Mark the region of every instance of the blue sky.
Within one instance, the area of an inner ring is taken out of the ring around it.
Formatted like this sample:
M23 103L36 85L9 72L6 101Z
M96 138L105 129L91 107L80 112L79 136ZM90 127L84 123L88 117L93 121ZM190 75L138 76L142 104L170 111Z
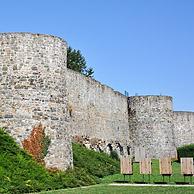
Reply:
M66 40L73 48L81 50L87 61L88 65L94 68L95 72L95 78L105 84L121 92L128 91L129 95L147 95L151 94L160 95L170 95L174 97L174 106L175 110L181 110L194 111L194 33L194 0L16 0L2 0L0 8L0 32L29 32L50 34L59 36Z

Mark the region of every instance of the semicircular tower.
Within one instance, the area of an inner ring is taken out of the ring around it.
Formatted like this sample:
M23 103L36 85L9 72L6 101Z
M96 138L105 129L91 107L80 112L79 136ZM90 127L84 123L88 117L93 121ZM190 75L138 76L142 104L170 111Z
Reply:
M179 111L175 111L173 115L174 119L174 127L175 143L176 147L179 147L184 145L193 144L194 142L194 112Z
M173 120L172 101L172 97L166 96L133 96L129 98L129 121L130 137L132 144L133 153L136 147L144 147L147 157L156 158L173 155L175 154L175 150L173 128Z
M47 167L55 167L59 169L65 169L72 165L72 157L70 140L67 134L67 124L65 116L66 108L66 85L65 81L66 67L66 51L67 45L63 40L57 37L46 35L27 33L1 33L0 36L0 104L0 126L5 128L17 141L20 144L31 135L32 131L38 127L42 127L51 140L47 155L44 159Z

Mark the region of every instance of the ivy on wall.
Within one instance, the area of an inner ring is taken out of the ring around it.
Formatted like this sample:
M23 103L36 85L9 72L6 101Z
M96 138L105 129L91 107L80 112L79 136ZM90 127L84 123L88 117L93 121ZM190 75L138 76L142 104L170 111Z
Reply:
M36 161L44 164L44 160L43 160L46 155L47 155L49 146L51 142L50 138L49 137L45 135L45 129L42 125L42 124L37 125L39 126L34 127L29 137L23 141L22 142L23 148L30 154L31 154Z

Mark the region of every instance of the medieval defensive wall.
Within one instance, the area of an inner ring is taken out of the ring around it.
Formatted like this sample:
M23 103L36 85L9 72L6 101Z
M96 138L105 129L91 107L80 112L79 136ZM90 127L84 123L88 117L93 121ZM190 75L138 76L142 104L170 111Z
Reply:
M64 170L72 166L73 157L72 154L71 142L74 141L82 143L89 148L109 153L114 150L120 155L127 154L134 155L135 148L140 146L144 148L147 156L154 158L175 154L176 147L187 144L194 143L194 112L173 112L173 99L169 96L134 96L128 97L97 81L91 78L86 77L74 71L67 69L66 59L67 43L60 38L48 35L27 33L0 33L0 126L13 136L20 146L24 145L23 143L32 133L37 128L43 128L45 133L51 140L49 145L47 154L44 158L45 165L49 168L56 168Z

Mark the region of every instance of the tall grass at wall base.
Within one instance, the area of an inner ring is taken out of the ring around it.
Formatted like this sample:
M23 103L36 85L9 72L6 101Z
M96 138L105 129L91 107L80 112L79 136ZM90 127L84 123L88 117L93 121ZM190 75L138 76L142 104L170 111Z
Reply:
M110 161L108 156L103 154L103 156L99 153L92 151L78 145L73 144L73 150L75 159L74 168L73 170L70 169L65 172L60 171L54 172L49 171L45 169L42 165L33 160L33 158L29 155L16 144L12 137L11 137L2 129L0 129L0 193L19 194L32 192L36 192L44 190L52 190L82 186L90 185L95 184L99 182L99 177L106 175L111 174L118 171L118 161L111 165L112 158Z

